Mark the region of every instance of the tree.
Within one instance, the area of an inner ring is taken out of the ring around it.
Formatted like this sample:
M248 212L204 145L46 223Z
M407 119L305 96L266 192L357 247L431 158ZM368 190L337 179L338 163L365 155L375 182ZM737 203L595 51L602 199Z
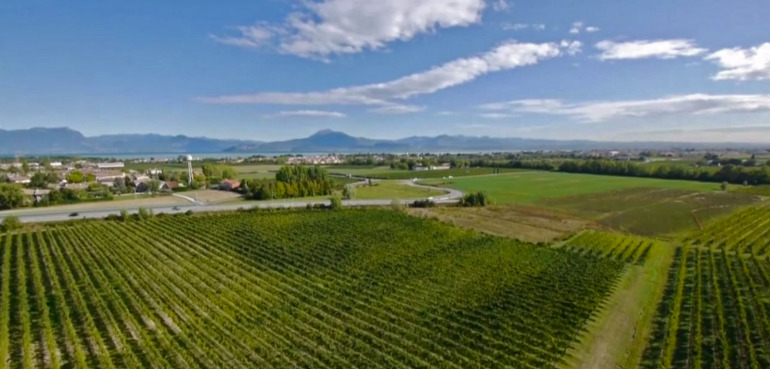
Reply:
M23 205L25 201L25 195L22 188L20 186L13 184L0 184L0 210L5 209L11 209L19 207Z
M36 172L30 179L30 184L29 182L28 187L33 188L37 188L41 189L43 188L47 188L49 183L48 178L43 172Z
M2 223L2 227L0 227L5 232L9 232L18 229L22 228L22 224L18 217L14 216L8 216L6 217L5 217Z
M154 193L155 193L159 192L160 186L160 181L156 180L151 180L147 182L147 184L149 192Z
M344 198L349 200L355 198L356 193L356 189L354 185L350 184L345 186L343 192L343 196Z
M67 182L72 183L81 183L85 181L85 177L83 173L82 172L78 170L73 170L75 171L70 172L66 177Z

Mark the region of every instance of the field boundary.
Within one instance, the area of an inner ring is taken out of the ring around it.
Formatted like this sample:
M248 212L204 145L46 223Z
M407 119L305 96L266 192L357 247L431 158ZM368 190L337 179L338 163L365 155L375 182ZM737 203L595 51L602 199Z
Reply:
M663 296L667 273L672 262L675 246L657 241L643 265L629 265L627 270L620 278L612 292L599 311L594 314L587 324L582 339L569 349L563 368L599 369L637 368L652 330L652 322L656 314L658 305Z

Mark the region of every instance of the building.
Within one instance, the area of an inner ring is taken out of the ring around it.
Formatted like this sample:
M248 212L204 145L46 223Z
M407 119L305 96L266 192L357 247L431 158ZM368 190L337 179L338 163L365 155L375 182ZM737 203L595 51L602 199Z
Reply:
M225 179L220 182L219 186L219 190L228 191L233 191L240 187L241 183L240 181L236 180Z
M50 190L44 189L23 189L24 193L29 196L33 199L35 203L37 203L43 200L50 192Z
M121 169L125 167L125 166L123 162L109 162L105 163L97 163L97 168L100 169Z

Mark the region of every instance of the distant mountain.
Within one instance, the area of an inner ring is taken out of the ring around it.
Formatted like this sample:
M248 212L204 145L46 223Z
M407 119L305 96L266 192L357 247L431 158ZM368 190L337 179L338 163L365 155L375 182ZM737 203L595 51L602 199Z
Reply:
M571 140L567 141L538 139L461 136L441 135L432 137L416 136L393 140L378 140L351 136L341 132L322 130L306 138L264 143L256 145L242 145L229 148L225 152L280 153L328 152L344 153L349 152L473 152L496 151L539 150L643 149L655 149L664 150L674 148L723 148L732 147L763 148L768 145L733 143L697 143L655 142L614 142L579 140Z
M89 137L69 128L32 128L24 130L0 130L0 155L110 154L187 153L225 152L232 153L296 153L319 152L351 153L356 152L462 152L540 150L653 149L665 150L673 148L717 149L724 148L767 148L768 145L740 143L637 142L616 142L573 140L568 141L536 139L440 135L433 137L417 136L394 140L381 140L350 136L342 132L323 130L305 138L271 142L263 142L247 140L228 140L197 137L142 134L108 135Z
M32 128L23 130L0 130L0 155L28 155L81 154L156 153L221 152L227 148L239 145L258 145L259 141L237 140L224 140L201 137L189 137L181 135L169 136L148 134L105 135L101 136L87 137L78 132L68 128Z
M371 139L354 137L341 132L329 130L322 130L306 138L264 143L257 145L241 145L232 147L225 150L227 152L337 152L377 152L400 151L409 149L408 145L402 144L392 141Z

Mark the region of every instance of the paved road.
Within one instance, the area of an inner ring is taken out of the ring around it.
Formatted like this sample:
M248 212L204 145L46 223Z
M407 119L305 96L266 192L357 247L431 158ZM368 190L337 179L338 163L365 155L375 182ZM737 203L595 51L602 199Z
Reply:
M170 214L187 212L189 210L195 212L206 212L233 211L242 208L303 208L308 205L329 204L330 200L314 201L278 201L246 202L238 204L220 205L212 205L196 204L172 206L167 205L159 206L149 206L144 208L153 210L154 214L165 213ZM123 209L132 214L138 213L138 207L127 206L125 207L118 206L108 209L78 211L77 217L71 217L71 209L64 212L52 207L49 212L25 215L18 215L21 222L29 223L36 222L52 222L83 218L104 218L110 215L119 215ZM392 199L381 199L377 200L343 200L343 206L387 206L392 203ZM443 189L447 191L445 195L433 197L433 201L437 203L456 203L464 194L460 191L449 189ZM436 189L435 188L414 183L409 181L404 181L405 184L416 187ZM405 199L400 202L407 204L419 199ZM0 211L0 223L4 218L4 214Z

